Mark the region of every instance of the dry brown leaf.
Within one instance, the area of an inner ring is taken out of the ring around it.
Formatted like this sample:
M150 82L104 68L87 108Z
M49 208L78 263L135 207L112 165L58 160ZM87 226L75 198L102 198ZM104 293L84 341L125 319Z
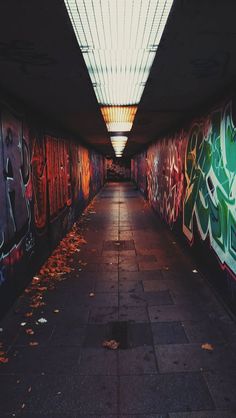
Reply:
M47 289L47 287L45 287L41 286L43 287L38 287L37 290L41 292L48 290Z
M28 344L33 347L40 345L39 344L39 343L35 341L33 341Z
M30 328L29 329L25 329L25 333L28 335L34 335L34 331Z
M2 364L8 363L8 361L9 359L3 356L4 357L0 357L0 363L4 363Z
M214 349L214 348L211 344L207 343L205 343L201 345L201 348L208 351L213 351Z
M103 341L102 345L105 349L106 348L114 350L118 349L118 348L120 344L120 343L115 340L106 340L104 341Z
M33 313L34 312L27 312L27 314L26 312L24 316L27 318L28 317L32 317Z

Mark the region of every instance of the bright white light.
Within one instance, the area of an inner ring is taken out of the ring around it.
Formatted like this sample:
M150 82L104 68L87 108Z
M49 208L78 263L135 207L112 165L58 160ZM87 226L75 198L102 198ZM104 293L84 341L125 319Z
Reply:
M137 106L105 106L100 108L109 133L110 132L127 132L131 130L133 123L134 118L137 110Z
M116 156L122 156L122 154L127 142L127 136L121 135L117 135L115 136L111 136L111 142Z
M97 99L100 104L113 106L138 104L145 86L172 4L174 0L64 0L81 50L94 88ZM117 128L120 130L121 126L108 126L109 130ZM130 125L124 128L128 129Z

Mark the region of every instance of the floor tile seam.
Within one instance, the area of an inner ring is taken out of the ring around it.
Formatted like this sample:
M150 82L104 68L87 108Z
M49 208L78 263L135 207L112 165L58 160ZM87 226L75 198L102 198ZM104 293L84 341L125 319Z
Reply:
M149 326L151 330L152 340L152 344L154 355L156 368L158 373L159 371L160 373L160 370L157 357L155 349L154 341L154 337L153 332L151 325L152 324L151 321L149 312L148 307L146 304L145 309L147 314L148 322Z
M84 376L85 377L99 376L104 377L127 377L132 376L141 377L145 376L145 377L149 376L158 377L181 375L197 375L197 376L201 375L204 379L209 391L211 391L205 378L204 373L208 373L212 370L205 370L203 371L201 370L198 371L194 370L191 371L181 371L175 372L171 371L167 372L153 372L149 373L145 372L141 373L120 373L118 370L118 373L103 373L105 374L99 373L81 373L78 371L74 373L70 371L66 373L62 372L61 373L51 372L44 372L46 373L38 372L26 373L22 371L9 373L0 373L0 378L1 376L8 377L17 377L21 378L25 377L32 378L36 377L40 377L44 378L45 377L64 376L70 378L71 376L76 377ZM220 374L221 376L220 371L216 371Z
M203 370L202 372L201 370L201 375L204 381L209 393L210 397L215 408L217 411L217 406L215 401L214 398L213 394L206 378L205 373L210 371L211 372L213 371L211 370ZM220 371L217 372L220 373Z

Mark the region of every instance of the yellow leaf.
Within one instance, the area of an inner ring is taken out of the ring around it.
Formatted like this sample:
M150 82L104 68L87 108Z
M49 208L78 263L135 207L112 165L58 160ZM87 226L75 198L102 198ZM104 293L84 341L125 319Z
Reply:
M105 340L102 344L103 347L106 348L114 350L118 348L120 344L120 343L115 340Z
M214 349L212 345L208 343L205 343L201 345L201 348L208 351L213 351Z

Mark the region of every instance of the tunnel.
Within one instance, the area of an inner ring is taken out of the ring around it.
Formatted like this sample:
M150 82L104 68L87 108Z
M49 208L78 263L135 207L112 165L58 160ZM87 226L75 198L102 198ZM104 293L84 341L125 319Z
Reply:
M18 416L36 418L226 418L236 417L236 105L235 98L236 62L235 25L236 3L232 0L42 0L2 0L0 4L0 355L0 417Z

